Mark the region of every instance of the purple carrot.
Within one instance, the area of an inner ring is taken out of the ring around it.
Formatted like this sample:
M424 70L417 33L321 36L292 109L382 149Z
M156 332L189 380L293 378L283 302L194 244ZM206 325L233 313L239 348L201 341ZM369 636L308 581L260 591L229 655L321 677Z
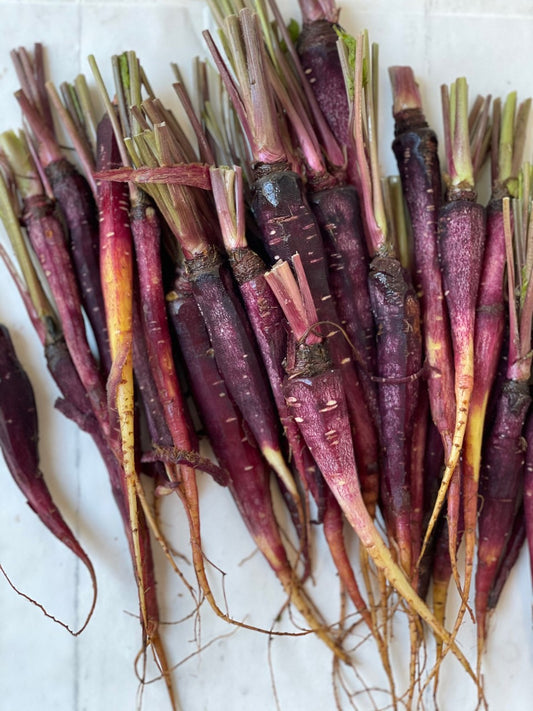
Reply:
M483 503L479 515L479 539L475 585L476 591L475 602L478 638L478 669L480 665L488 628L488 599L497 576L499 564L512 531L513 523L521 498L525 457L523 434L527 414L531 401L529 382L531 375L531 330L533 314L533 286L531 278L533 259L533 247L530 243L522 244L523 235L516 228L514 241L511 225L509 198L504 198L504 221L509 307L509 329L510 333L506 377L494 407L492 424L484 439L480 480L480 492ZM525 253L525 266L519 270L515 267L515 261L522 248ZM524 198L529 199L527 192Z
M444 297L444 290L438 257L437 230L438 210L442 202L441 175L436 134L427 124L422 109L420 95L410 67L390 67L389 72L393 88L395 129L393 148L396 158L411 222L414 247L413 251L415 262L415 288L420 295L422 325L428 369L428 386L432 416L448 453L451 449L451 442L455 419L453 375L453 360L448 318Z
M216 457L220 463L230 474L229 486L236 504L251 535L295 605L315 633L340 657L346 659L345 653L326 629L309 602L287 558L273 510L269 485L269 469L246 426L219 371L208 332L204 324L188 280L181 279L176 284L176 288L168 297L170 315L189 376L189 383Z
M501 118L497 116L493 123L493 143L492 190L491 199L487 208L486 240L478 298L474 339L474 383L464 443L463 464L464 481L463 487L465 529L465 575L463 599L468 599L475 557L476 529L478 512L478 494L483 435L488 401L495 379L504 336L505 314L504 302L505 246L503 199L514 193L518 177L517 172L522 160L521 150L523 127L523 110L519 110L519 116L515 118L516 94L512 93L507 97ZM494 102L494 108L499 115L499 102ZM457 617L456 628L460 623L461 613Z
M526 526L523 503L521 504L516 513L512 529L507 542L506 548L501 558L495 580L489 595L488 604L489 610L494 610L496 607L506 583L517 561L526 540Z
M41 184L30 158L25 143L12 132L7 132L2 135L2 147L12 165L24 206L23 219L32 245L47 278L50 289L54 297L64 336L76 369L90 400L91 406L106 437L110 435L107 413L107 403L101 375L88 343L78 287L65 242L65 233L62 220L54 205L42 192Z
M109 345L106 327L102 293L99 277L99 242L98 213L94 193L94 181L90 184L74 165L64 158L51 126L44 122L38 109L23 90L15 94L23 113L36 141L39 160L45 172L53 194L60 206L68 227L68 242L84 308L92 326L105 372L109 371ZM42 88L46 96L44 83Z
M0 325L0 445L7 465L15 482L25 497L29 506L55 537L63 543L78 557L88 570L93 585L93 600L87 617L81 628L73 634L78 635L85 629L92 615L96 603L97 589L96 578L92 563L56 507L39 466L38 441L38 425L37 412L32 385L17 356L8 330L4 325Z
M287 335L288 325L282 310L264 276L265 265L247 246L245 235L243 194L240 170L218 169L213 168L210 173L224 241L244 302L258 342L269 377L281 422L283 426L295 467L304 485L309 486L318 506L321 506L321 494L317 479L321 477L303 440L298 427L290 415L283 391L284 368L283 361L287 351ZM331 493L325 500L323 518L324 532L344 587L374 635L374 626L359 589L346 551L342 529L342 513ZM375 638L381 643L379 635Z
M360 209L360 202L355 188L350 185L337 185L330 188L309 193L309 203L319 226L323 238L328 264L329 285L336 305L341 324L345 330L356 353L355 362L359 378L366 402L376 424L379 430L379 409L377 401L376 385L370 376L374 373L376 359L375 336L368 286L369 260L365 245L364 229Z
M433 514L429 522L426 539L430 534L450 486L452 487L448 499L448 519L450 530L450 554L455 581L460 586L456 563L456 555L458 535L458 513L460 497L459 480L454 475L462 449L474 380L474 342L477 295L480 279L485 236L485 212L483 206L476 202L473 172L469 146L467 105L468 90L465 78L459 78L452 87L452 103L455 107L455 115L450 117L447 90L443 89L443 100L446 125L451 121L454 127L453 137L447 132L446 148L450 178L446 202L439 211L438 234L440 259L446 300L450 321L453 351L455 403L456 410L453 436L450 450L446 454L446 466Z
M362 206L369 252L371 258L368 285L377 338L376 349L376 364L381 425L380 435L382 452L380 488L385 517L389 531L399 548L400 561L409 576L413 571L410 522L409 453L411 447L412 421L417 406L422 352L418 301L412 286L408 283L404 269L395 255L389 237L385 206L380 182L375 133L376 119L372 76L374 57L370 58L370 50L367 37L362 35L357 40L357 52L355 62L354 97L351 128L353 135L353 149L357 156L360 177ZM368 74L367 83L363 86L363 60L366 64ZM372 138L367 151L363 137L365 132ZM364 118L362 109L363 99L368 107Z
M528 416L524 431L524 438L526 445L526 458L524 468L524 516L526 528L528 551L530 566L530 572L533 581L533 412L530 412Z
M313 305L307 299L303 300L287 263L281 263L268 273L267 278L276 294L279 287L280 300L292 329L294 339L293 346L288 355L285 388L286 397L296 422L329 486L369 555L411 609L423 619L445 643L450 642L458 659L471 677L475 677L466 659L412 588L404 572L394 561L390 552L379 534L362 498L360 488L342 379L338 371L332 367L325 344L311 329L317 318ZM305 278L301 270L298 279ZM286 294L291 294L292 298L287 301Z
M303 23L302 28L297 44L297 50L305 73L321 109L333 133L342 145L348 144L349 108L342 68L337 48L338 32L337 20L339 12L333 0L326 2L318 2L314 0L300 0Z

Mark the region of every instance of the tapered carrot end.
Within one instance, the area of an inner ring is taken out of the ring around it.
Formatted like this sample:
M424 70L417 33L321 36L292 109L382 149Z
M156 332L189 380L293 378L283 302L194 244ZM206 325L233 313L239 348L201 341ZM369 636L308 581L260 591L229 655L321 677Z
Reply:
M165 682L172 710L174 711L178 711L179 707L172 682L171 670L167 658L163 642L158 630L151 634L149 642L157 665Z

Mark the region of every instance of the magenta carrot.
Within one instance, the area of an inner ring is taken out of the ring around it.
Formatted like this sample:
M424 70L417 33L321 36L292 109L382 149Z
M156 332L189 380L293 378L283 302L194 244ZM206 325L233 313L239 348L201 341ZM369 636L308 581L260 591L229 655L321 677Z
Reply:
M507 542L505 550L501 558L495 580L491 589L488 601L488 607L491 611L495 609L497 605L508 578L514 568L526 540L526 526L523 502L518 509L515 516L513 526Z
M216 363L208 332L202 319L188 280L182 279L176 283L176 288L168 297L170 314L189 375L189 382L202 419L218 461L229 473L229 485L236 504L251 535L288 594L291 600L313 630L340 658L347 659L346 654L333 638L310 603L289 563L272 507L268 467L252 437L245 434L242 416L234 404Z
M303 23L297 45L298 53L305 73L323 113L333 133L342 145L346 145L348 141L349 109L342 68L337 49L338 34L337 29L337 21L339 13L334 0L323 2L316 0L299 0Z
M531 399L529 385L531 374L531 340L533 289L531 278L533 259L533 248L529 240L524 244L524 236L529 239L529 230L524 226L524 235L515 229L514 240L511 226L509 198L504 198L504 220L509 308L509 345L506 378L497 396L494 408L492 424L486 435L483 448L480 478L480 493L484 502L479 514L479 539L476 576L476 593L475 600L478 640L478 668L480 664L488 629L488 599L496 580L499 565L512 529L515 515L520 503L525 457L522 435ZM525 257L524 265L518 270L515 260L522 253ZM524 197L529 202L529 194Z
M41 184L28 152L26 144L12 132L6 132L1 137L2 147L12 165L24 206L23 218L31 243L45 273L56 304L60 321L67 345L79 376L87 393L94 413L105 436L110 436L107 412L107 403L102 378L88 342L78 286L66 246L66 237L62 220L54 204L43 194Z
M440 208L438 228L439 250L445 295L450 321L454 361L455 421L453 436L450 450L446 454L446 466L436 503L426 534L426 541L430 534L451 483L452 489L448 497L448 519L450 530L450 554L455 582L460 586L456 563L456 555L458 535L458 513L460 494L458 476L453 479L462 449L474 380L474 344L476 304L481 272L485 235L485 212L483 206L476 202L473 171L469 148L467 103L468 99L468 88L465 78L459 78L451 89L451 102L448 102L447 88L443 88L444 111L446 124L452 126L446 141L449 180L446 203Z
M529 562L531 576L533 581L533 443L533 414L530 412L528 416L524 430L524 438L527 444L526 457L524 468L524 515L526 530Z
M487 208L486 241L478 298L474 342L474 385L464 442L463 465L463 499L465 526L465 576L463 599L468 599L475 557L476 528L478 512L478 493L483 434L489 395L494 384L504 336L505 313L504 300L505 242L503 208L503 198L515 193L518 179L517 173L522 161L520 119L515 116L516 94L512 92L506 100L501 120L495 120L492 139L495 158L492 167L492 196ZM499 110L499 103L495 102L495 109ZM461 622L459 613L456 627Z
M15 94L35 140L39 160L49 182L53 195L58 201L68 227L68 242L84 308L93 328L104 370L109 370L109 345L106 331L102 292L99 279L99 253L97 208L95 202L95 185L90 171L93 166L89 163L85 168L89 171L87 180L63 155L55 135L53 122L46 120L46 113L50 113L41 55L35 54L35 76L26 76L23 82L23 89ZM36 104L28 93L27 83L36 83L36 89L42 98L40 104Z
M322 339L313 333L312 328L316 321L316 312L309 311L312 305L303 303L288 264L281 263L268 273L267 278L274 291L278 292L295 339L293 354L289 353L285 391L289 405L313 456L350 523L376 565L413 611L421 617L445 643L450 642L458 659L471 677L475 677L465 657L412 588L404 572L394 561L390 552L377 530L367 510L361 495L342 380L337 370L333 368ZM291 294L291 301L287 300L286 295Z
M72 634L78 635L84 630L92 615L95 606L97 590L96 577L91 561L80 545L55 504L39 466L38 441L38 423L36 406L32 385L17 356L7 328L0 324L0 445L7 465L17 485L25 497L29 506L57 539L63 543L82 561L90 575L93 588L93 600L87 617L81 628Z

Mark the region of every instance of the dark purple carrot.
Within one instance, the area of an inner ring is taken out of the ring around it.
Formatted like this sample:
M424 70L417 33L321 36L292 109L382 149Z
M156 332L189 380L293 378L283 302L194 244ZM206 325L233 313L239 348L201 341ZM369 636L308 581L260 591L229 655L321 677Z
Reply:
M404 572L396 563L376 528L362 498L360 488L342 379L338 371L332 367L325 344L313 331L317 315L307 300L304 304L287 263L281 263L268 273L267 278L274 291L278 293L295 339L287 360L287 377L285 383L285 393L292 413L313 456L346 516L372 560L414 613L419 615L445 643L450 642L457 657L469 675L476 679L465 657L412 588ZM300 272L299 279L304 275Z
M54 134L53 123L43 119L43 106L49 113L49 106L42 68L37 62L35 70L40 74L38 89L43 98L41 108L27 95L27 88L16 93L16 97L20 105L26 121L35 139L39 160L45 172L53 194L59 203L68 227L68 242L84 308L92 326L105 372L109 370L109 345L106 330L102 292L99 279L99 233L94 181L90 172L92 166L90 162L86 166L88 172L88 180L64 157Z
M531 411L528 416L523 435L526 445L526 458L524 468L524 496L523 501L529 559L531 576L533 580L533 414Z
M379 431L380 421L377 399L376 385L371 376L375 369L376 356L375 335L368 285L369 260L365 245L364 226L361 218L360 203L355 187L349 185L335 185L330 188L309 192L309 203L322 233L328 264L328 280L342 327L344 328L356 353L355 364L365 399Z
M355 369L351 349L336 325L340 321L328 283L327 261L320 230L307 200L300 176L289 168L286 144L282 141L272 90L264 81L268 71L256 18L249 10L242 10L238 18L231 16L225 19L225 31L231 44L232 57L238 64L239 87L234 82L208 33L204 35L250 142L255 167L251 207L262 234L264 245L272 262L278 258L290 260L294 253L300 254L317 307L322 330L331 339L330 348L334 361L342 369L353 427L362 486L370 508L374 509L377 497L378 444L376 428L369 413ZM253 86L253 92L249 92L248 85Z
M337 655L346 660L346 655L327 630L307 598L287 558L273 510L269 485L269 469L252 436L248 433L241 414L235 405L217 365L209 335L194 298L192 287L187 279L181 279L176 284L176 288L168 297L169 311L189 376L189 383L216 457L229 474L229 487L245 523L258 547L277 576L290 598L312 629Z
M385 518L390 533L398 546L400 562L408 576L413 572L412 538L410 526L411 510L409 483L409 453L411 446L412 422L417 406L422 352L418 300L401 264L394 253L388 231L384 200L380 183L375 131L376 123L375 104L376 98L373 94L372 65L367 37L362 35L357 40L357 52L355 64L353 119L351 125L353 136L353 149L357 156L363 213L370 257L368 285L376 333L376 365L374 369L378 378L378 391L381 426L381 476L380 489ZM367 67L367 83L363 86L363 60ZM363 132L371 138L367 151L363 138ZM362 108L363 99L368 107L364 119Z
M43 193L40 181L30 158L26 144L12 132L2 133L2 147L12 165L24 208L23 219L32 245L46 276L51 291L54 297L59 317L67 345L79 376L87 393L94 413L105 436L110 435L107 413L107 404L101 376L87 339L86 331L77 283L66 246L64 225L55 205Z
M484 439L480 480L480 492L483 502L479 514L479 539L476 576L476 590L475 603L478 639L478 664L479 668L487 634L488 599L496 580L499 566L512 530L515 517L521 497L525 456L523 434L526 418L531 401L529 382L531 375L531 331L533 315L533 288L531 278L533 259L533 251L526 224L522 235L516 228L514 241L511 226L509 198L504 198L504 220L509 308L509 345L506 378L498 394L494 408L492 424ZM523 197L528 200L530 195L526 193ZM519 262L523 255L524 263Z
M455 424L450 450L446 453L446 465L434 510L426 534L427 541L451 484L452 488L448 497L448 521L450 529L450 554L454 577L459 588L460 586L456 563L456 555L458 535L458 515L460 492L458 477L453 478L462 449L474 380L474 342L476 305L481 272L485 235L485 212L483 206L476 202L473 171L469 148L467 103L468 99L468 90L465 78L460 78L452 86L452 102L448 101L448 90L443 87L443 97L446 126L453 125L453 133L446 131L446 149L448 164L449 182L445 204L439 210L438 234L440 259L445 297L449 313L453 350L455 405ZM450 113L449 102L455 110Z
M264 276L265 267L262 261L248 248L244 232L244 206L240 170L218 169L212 168L211 175L214 195L226 249L263 357L280 417L296 469L305 486L309 487L320 508L322 496L318 481L319 474L301 435L298 426L290 415L283 391L284 370L283 361L287 351L287 337L288 325L282 310ZM330 495L325 498L323 518L324 532L342 582L353 602L376 638L378 645L382 642L361 594L346 551L342 527L342 513L335 499Z
M0 445L7 465L15 482L25 497L29 506L55 537L63 543L78 557L88 570L93 586L93 600L87 617L81 628L72 634L78 635L85 629L92 615L96 602L97 589L96 578L92 563L56 507L39 466L38 441L38 425L37 412L32 385L17 356L8 331L4 325L0 325Z
M334 1L320 2L313 0L300 0L303 24L297 43L297 49L301 63L313 92L334 136L344 147L349 141L349 107L342 68L337 48L338 34L337 20L339 13Z
M492 167L492 196L487 208L486 239L477 305L474 341L474 383L464 443L463 464L463 498L465 529L465 577L463 589L463 606L469 595L475 556L476 530L478 511L478 493L482 446L488 400L494 383L503 342L505 318L504 299L505 247L503 199L514 193L522 158L521 119L515 119L516 93L511 93L506 100L501 120L494 120L492 141L495 158ZM457 618L456 629L460 623L462 608ZM499 112L499 102L494 102L495 110Z
M451 452L451 443L455 419L453 372L453 360L448 318L444 297L444 290L438 257L437 228L438 211L442 201L441 175L436 134L427 124L423 113L419 91L411 67L391 67L389 71L394 97L393 112L395 123L395 137L393 145L410 218L414 248L414 287L420 295L422 326L427 364L427 380L432 418L442 438L447 453Z
M506 548L501 558L496 577L489 595L488 604L488 609L491 611L495 609L499 600L506 583L517 561L527 537L526 526L523 502L516 512L512 530L507 541Z

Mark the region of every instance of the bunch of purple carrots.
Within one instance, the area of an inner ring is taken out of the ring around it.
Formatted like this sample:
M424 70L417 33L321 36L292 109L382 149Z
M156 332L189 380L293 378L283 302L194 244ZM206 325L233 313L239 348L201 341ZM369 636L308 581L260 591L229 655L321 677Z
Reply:
M490 615L526 540L533 558L533 419L531 412L533 223L530 216L533 170L523 157L531 102L515 96L469 98L466 78L442 87L444 165L440 163L437 133L427 123L414 67L389 67L396 135L390 137L399 175L380 175L378 136L378 49L364 32L354 38L342 30L334 0L301 0L301 26L286 26L274 0L253 0L245 6L211 0L219 35L204 34L210 62L196 60L194 92L173 65L178 112L160 102L134 51L112 58L114 85L106 88L94 58L89 58L93 84L82 76L57 88L45 77L42 45L13 51L23 129L0 134L0 215L12 247L0 250L43 347L46 365L61 394L55 406L92 437L102 457L127 538L138 597L143 650L154 658L174 710L179 704L159 613L153 549L158 547L177 576L183 576L159 523L154 498L177 494L188 527L195 584L185 583L196 605L205 600L216 615L231 625L270 635L277 634L233 618L212 589L203 550L198 478L207 474L229 491L251 538L305 626L331 650L335 670L356 670L357 659L348 643L351 615L331 626L312 598L313 548L317 535L324 535L347 603L377 650L385 675L389 708L415 708L431 686L437 694L441 661L452 654L476 687L480 707L485 703L482 672ZM92 605L81 633L96 605L97 579L91 562L53 500L39 465L37 416L33 390L5 327L0 327L0 443L8 468L37 517L87 566L94 589ZM401 616L408 630L407 687L401 689L390 649L392 619ZM473 666L455 640L466 614L476 621L477 653ZM447 620L446 607L451 585L461 600L456 617ZM490 174L491 195L487 205L478 200L479 180ZM75 151L65 151L57 134L59 125ZM210 459L199 454L205 438L213 451ZM427 639L433 638L435 654L428 658ZM280 510L291 526L287 532L280 523Z

